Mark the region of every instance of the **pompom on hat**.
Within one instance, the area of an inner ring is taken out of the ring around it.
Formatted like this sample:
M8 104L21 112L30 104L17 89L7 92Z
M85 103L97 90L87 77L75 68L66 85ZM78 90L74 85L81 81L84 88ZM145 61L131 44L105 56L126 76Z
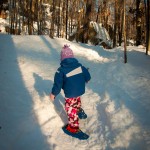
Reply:
M65 44L62 49L61 54L61 61L67 58L74 58L74 56L73 52L69 47L67 44Z

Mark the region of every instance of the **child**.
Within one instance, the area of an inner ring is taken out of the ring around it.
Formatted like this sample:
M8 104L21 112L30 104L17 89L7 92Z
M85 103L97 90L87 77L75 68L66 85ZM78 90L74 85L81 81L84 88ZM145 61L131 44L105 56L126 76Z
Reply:
M82 119L88 118L84 111L81 107L81 101L80 96L84 94L85 92L85 83L87 83L91 78L90 74L86 68L79 63L77 59L74 58L74 55L72 50L66 45L63 46L61 53L61 61L60 66L55 74L53 87L50 95L50 99L53 101L60 92L62 88L64 90L65 98L65 109L68 116L68 124L66 125L62 128L65 133L73 137L84 140L89 138L89 136L81 131L79 128L79 118Z

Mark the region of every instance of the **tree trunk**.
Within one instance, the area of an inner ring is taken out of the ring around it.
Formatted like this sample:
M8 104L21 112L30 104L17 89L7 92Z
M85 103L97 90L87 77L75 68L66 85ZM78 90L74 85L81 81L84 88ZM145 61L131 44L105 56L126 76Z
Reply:
M99 4L97 14L96 21L98 24L100 10L100 6Z
M63 1L62 4L62 10L61 23L61 37L64 38L65 28L65 16L66 18L65 13L65 8L66 10L65 5L65 1Z
M10 27L8 29L8 33L11 34L12 24L12 13L13 15L12 8L12 4L13 4L12 0L9 0L9 23Z
M141 34L142 36L141 31L141 14L140 16L141 12L139 6L140 8L140 1L142 0L136 0L136 46L140 45L141 43Z
M126 20L125 7L125 0L123 0L123 26L124 40L124 63L127 63L127 52L126 39Z
M29 1L31 2L27 5L29 5L28 14L29 12L28 19L28 31L29 35L32 35L33 31L33 26L32 13L32 0Z
M120 17L119 20L120 20L118 26L118 33L119 39L118 37L119 45L120 47L122 42L122 38L123 32L122 34L123 30L123 25L124 21L123 23L124 19L124 9L122 9L122 6L121 8L123 1L124 0L122 0L119 2L119 6L120 10L119 8L120 15L118 12L118 17Z
M88 41L88 31L91 19L92 4L92 0L87 0L86 5L86 11L84 20L83 29L82 43L87 43Z
M12 23L11 30L11 34L15 34L14 30L15 32L15 18L16 20L15 16L15 12L16 4L16 0L13 0L13 4L12 8L13 6L12 12L13 10L12 17Z
M60 31L60 27L61 21L60 23L61 18L60 20L61 16L61 9L60 11L61 7L61 1L59 1L59 10L57 18L59 19L57 19L58 21L57 32L57 36L59 39Z
M41 34L40 27L40 17L41 5L40 7L39 2L38 0L35 4L35 11L37 15L37 32L39 36Z
M108 8L107 8L107 0L105 0L103 1L103 12L104 14L103 14L103 20L104 21L103 24L105 28L108 30ZM117 14L118 15L118 14ZM118 17L118 16L117 16Z
M65 38L67 39L67 35L69 34L67 34L68 28L68 0L66 0L66 34Z
M51 23L50 36L52 38L54 38L54 28L55 14L55 0L53 0L53 7L52 18Z
M115 17L114 27L113 38L113 47L116 47L116 37L117 31L116 33L117 29L117 0L115 0L115 8L114 9L115 13L114 11Z
M150 9L149 11L150 7L150 0L147 0L147 4L145 0L146 10L146 55L148 55L148 51L150 51L150 26L149 28L150 24Z

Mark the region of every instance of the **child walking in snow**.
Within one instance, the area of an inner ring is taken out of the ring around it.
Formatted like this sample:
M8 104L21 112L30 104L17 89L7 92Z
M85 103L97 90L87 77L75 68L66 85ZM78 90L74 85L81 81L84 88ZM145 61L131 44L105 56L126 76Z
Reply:
M82 132L79 128L79 119L85 119L88 117L87 116L84 111L81 107L81 100L80 96L84 94L85 92L85 85L91 78L90 74L87 68L86 68L80 64L76 58L74 58L74 56L73 52L68 45L64 45L61 52L61 61L60 66L55 74L53 87L50 95L50 99L53 101L60 92L62 88L64 90L65 98L65 109L68 116L68 124L66 125L62 128L65 133L73 137L84 140L84 139L88 139L89 137L86 133Z

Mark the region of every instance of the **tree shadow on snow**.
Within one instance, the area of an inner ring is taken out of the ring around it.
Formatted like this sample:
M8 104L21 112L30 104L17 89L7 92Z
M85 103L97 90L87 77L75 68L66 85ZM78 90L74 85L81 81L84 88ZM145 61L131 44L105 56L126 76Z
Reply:
M53 85L53 82L50 80L45 79L39 75L35 73L33 73L33 76L35 80L34 87L35 89L38 93L42 100L44 96L48 96L49 98L49 95L51 91L50 91ZM67 122L67 117L66 113L64 109L64 99L62 95L60 93L56 98L53 103L54 107L55 110L58 115L61 119L64 124L68 123Z
M33 109L34 102L33 104L32 98L28 90L28 87L25 86L25 83L23 79L22 70L21 71L18 57L19 58L18 54L20 51L18 47L20 47L13 41L16 41L18 37L14 36L6 35L0 35L0 48L1 46L0 55L0 66L1 70L0 75L0 82L4 82L0 85L0 96L1 94L0 103L0 118L1 122L0 139L1 143L0 145L0 149L14 149L18 150L20 149L25 150L30 149L43 150L41 149L47 150L52 149L56 145L53 143L47 142L47 136L43 134L40 124L39 124L35 113Z

